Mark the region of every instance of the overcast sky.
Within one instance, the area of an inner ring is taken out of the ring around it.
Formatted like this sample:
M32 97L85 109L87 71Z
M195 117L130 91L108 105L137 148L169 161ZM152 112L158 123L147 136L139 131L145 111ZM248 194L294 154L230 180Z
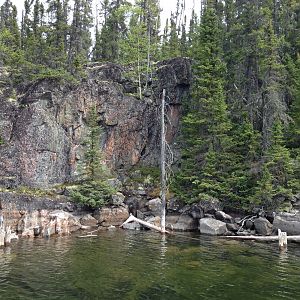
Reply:
M169 17L171 11L175 11L176 7L176 4L177 0L160 0L160 4L163 11L162 12L162 25L163 27L165 23L165 19ZM198 15L199 13L199 0L185 0L186 2L186 13L189 18L190 15L193 7L195 4L195 8ZM22 0L10 0L17 6L19 14L20 15L23 8L24 1ZM0 6L3 4L5 0L0 0ZM94 3L99 2L101 1L94 0Z

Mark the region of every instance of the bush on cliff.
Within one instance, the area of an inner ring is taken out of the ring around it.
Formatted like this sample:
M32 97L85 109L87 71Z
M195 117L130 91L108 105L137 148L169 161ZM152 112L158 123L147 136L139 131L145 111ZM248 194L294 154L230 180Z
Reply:
M92 208L96 208L104 206L109 204L112 195L116 192L114 188L111 186L105 181L97 180L99 181L87 181L83 183L71 193L71 198L72 196L73 200L77 202L88 206Z

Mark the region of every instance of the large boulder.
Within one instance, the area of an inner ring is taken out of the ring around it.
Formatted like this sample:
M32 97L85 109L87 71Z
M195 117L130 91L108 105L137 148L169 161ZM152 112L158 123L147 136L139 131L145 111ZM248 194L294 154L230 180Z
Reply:
M178 215L176 216L167 216L166 219L166 228L171 230L178 231L196 231L198 228L198 221L190 216L188 215Z
M260 217L254 220L254 227L257 233L257 234L264 235L270 235L272 233L272 229L273 227L271 223L265 218L264 217Z
M151 213L155 216L159 216L161 215L161 211L162 207L161 200L160 198L154 198L156 199L149 200L146 204L146 205Z
M85 226L97 226L98 222L92 215L88 214L84 216L80 219L80 223Z
M216 219L220 221L222 221L226 223L233 223L233 218L229 215L222 211L216 211L215 216Z
M214 235L224 235L227 230L226 223L215 219L209 218L201 218L199 222L199 229L201 234Z
M275 230L280 229L285 232L287 232L288 235L300 235L300 213L293 214L291 213L281 213L277 215L276 214L273 224Z
M109 227L110 226L120 226L129 216L128 208L126 207L115 207L111 208L107 207L108 208L103 208L98 211L94 213L94 218L96 218L98 222L101 226Z

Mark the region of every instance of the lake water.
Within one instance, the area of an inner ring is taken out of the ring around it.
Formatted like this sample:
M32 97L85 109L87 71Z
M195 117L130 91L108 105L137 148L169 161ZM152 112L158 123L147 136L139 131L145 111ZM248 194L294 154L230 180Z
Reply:
M111 232L103 232L96 238L79 239L74 236L32 240L24 239L14 242L10 248L0 249L0 299L143 299L237 299L241 300L252 299L300 299L300 244L289 244L288 252L280 254L275 243L265 244L250 242L227 241L223 239L184 234L164 237L157 233L148 231L134 232L118 230Z

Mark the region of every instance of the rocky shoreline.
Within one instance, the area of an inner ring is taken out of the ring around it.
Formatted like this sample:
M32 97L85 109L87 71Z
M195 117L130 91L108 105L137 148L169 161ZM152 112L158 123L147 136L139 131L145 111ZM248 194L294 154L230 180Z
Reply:
M1 206L1 211L4 226L10 228L13 237L48 237L56 234L65 235L80 230L96 231L118 227L132 214L139 218L160 227L160 216L161 200L157 198L152 199L141 185L138 189L130 191L130 196L126 196L119 192L113 196L110 206L93 210L71 202L69 197L61 196L54 198L31 196L9 192L0 192ZM264 236L277 235L278 228L290 235L300 235L300 213L297 209L300 199L298 198L294 205L294 209L289 212L266 213L259 209L252 215L244 216L232 216L222 210L222 204L217 199L203 200L196 204L186 205L175 199L170 200L167 207L166 228L170 231L192 231L207 235L225 236L244 235L259 235ZM133 230L142 230L147 229L135 222L125 224L124 229Z

